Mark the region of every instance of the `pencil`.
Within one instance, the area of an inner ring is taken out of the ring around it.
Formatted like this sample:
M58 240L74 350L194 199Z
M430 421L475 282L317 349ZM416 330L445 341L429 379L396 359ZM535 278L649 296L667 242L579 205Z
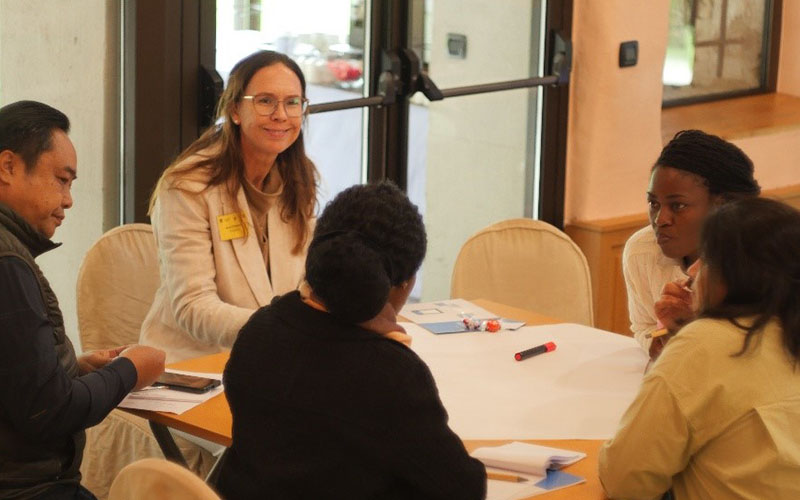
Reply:
M487 479L497 480L511 482L522 482L527 481L527 479L517 475L509 473L498 472L494 471L487 471Z
M669 333L669 330L665 328L661 328L663 329L656 330L651 333L647 333L644 337L647 339L655 338L660 337Z

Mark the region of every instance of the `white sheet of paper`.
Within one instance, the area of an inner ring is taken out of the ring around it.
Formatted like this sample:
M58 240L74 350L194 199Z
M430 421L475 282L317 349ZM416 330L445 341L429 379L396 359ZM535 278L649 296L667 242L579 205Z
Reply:
M149 389L131 392L117 406L123 408L167 412L174 413L179 415L223 392L225 388L221 385L204 393L197 394L165 388ZM166 369L166 372L196 376L222 380L222 373L210 373L194 372L182 370Z
M435 335L412 323L403 323L404 328L413 338L412 347L431 369L444 405L450 417L450 427L463 439L607 439L613 436L620 418L638 392L648 357L635 340L629 337L576 324L528 326L515 331L483 332L443 335ZM556 342L557 350L517 362L513 357L514 353L549 342Z
M514 500L526 498L534 495L539 488L535 486L530 482L513 482L494 480L487 480L487 489L486 500Z
M400 314L411 321L418 324L446 322L453 321L461 321L466 315L479 319L486 319L495 318L498 316L464 299L447 299L434 302L407 304L401 309Z

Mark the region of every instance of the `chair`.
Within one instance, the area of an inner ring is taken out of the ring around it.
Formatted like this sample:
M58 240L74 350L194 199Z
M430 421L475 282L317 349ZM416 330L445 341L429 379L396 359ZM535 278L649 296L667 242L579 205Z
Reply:
M219 496L201 479L188 470L178 465L163 459L147 458L135 462L124 467L114 480L109 493L108 500L221 500Z
M468 299L482 298L533 311L569 322L593 326L591 281L587 261L580 249L567 235L546 222L529 219L510 219L486 227L469 238L462 247L454 265L451 286L451 297Z
M79 333L83 350L105 349L138 342L140 326L148 311L160 282L156 246L151 227L147 224L128 224L110 230L89 248L82 262L77 281L77 308ZM137 459L163 456L146 420L119 410L113 410L101 423L87 430L87 442L81 469L83 484L101 500L106 498L113 479L122 468ZM204 475L210 470L214 462L211 453L176 435L175 440L193 470Z
M150 225L135 223L112 228L90 247L82 262L77 281L77 308L79 332L83 350L105 349L138 342L141 324L149 309L160 283L156 243Z

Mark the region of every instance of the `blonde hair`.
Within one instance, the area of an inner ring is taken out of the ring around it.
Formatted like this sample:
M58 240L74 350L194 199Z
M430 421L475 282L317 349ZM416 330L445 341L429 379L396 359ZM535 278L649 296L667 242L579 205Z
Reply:
M234 204L235 212L242 212L236 196L245 179L240 127L233 122L232 113L244 94L244 89L258 70L274 64L283 64L297 75L301 83L303 98L306 92L306 82L301 70L293 60L284 54L271 51L259 51L239 61L231 71L228 83L217 105L217 124L212 125L165 169L158 181L150 198L148 215L152 213L157 198L162 189L173 188L181 189L179 181L180 175L205 168L209 173L208 187L224 184ZM318 173L313 163L305 154L302 130L291 146L278 155L275 165L283 182L281 218L284 222L290 222L296 241L291 253L297 254L303 249L309 235L307 229L315 210Z

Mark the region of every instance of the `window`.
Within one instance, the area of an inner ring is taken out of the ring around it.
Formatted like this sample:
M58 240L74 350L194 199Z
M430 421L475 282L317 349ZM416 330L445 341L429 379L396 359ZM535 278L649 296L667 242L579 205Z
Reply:
M780 0L671 0L670 19L667 48L663 74L664 93L663 101L666 106L774 91L774 78L770 75L772 53L777 54L777 44L776 21L779 17Z

